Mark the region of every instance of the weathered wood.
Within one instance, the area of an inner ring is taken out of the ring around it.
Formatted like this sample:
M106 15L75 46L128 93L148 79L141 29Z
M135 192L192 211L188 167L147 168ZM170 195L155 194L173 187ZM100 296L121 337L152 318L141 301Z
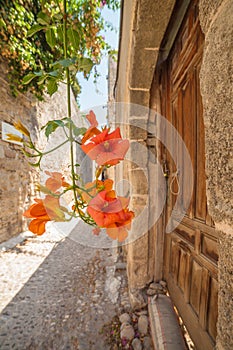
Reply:
M171 234L165 235L164 256L164 275L167 281L170 294L188 329L198 350L207 349L213 349L215 344L217 315L218 273L217 263L218 259L218 235L214 228L213 223L207 211L205 164L205 152L203 110L199 82L199 76L203 49L204 37L201 31L198 18L198 0L191 3L166 62L161 66L160 89L161 113L174 126L181 136L189 152L193 167L194 177L193 193L189 207L183 220ZM188 198L185 190L187 186L191 186L187 166L184 162L183 150L166 131L166 142L173 150L173 156L161 146L159 151L164 151L160 158L169 166L168 191L165 215L167 223L178 197L179 201L179 208L185 208ZM178 192L178 183L172 180L171 174L177 171L176 164L182 164L182 173L179 180L182 195L180 197L174 193Z

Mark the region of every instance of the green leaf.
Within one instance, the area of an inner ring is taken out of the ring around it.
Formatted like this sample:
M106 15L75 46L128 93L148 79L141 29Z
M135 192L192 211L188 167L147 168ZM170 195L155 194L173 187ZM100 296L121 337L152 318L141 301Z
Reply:
M46 79L48 77L45 75L43 76L42 76L38 79L37 83L38 85L42 85Z
M30 83L36 76L34 73L31 73L27 74L27 75L23 77L22 82L23 85L26 85Z
M79 128L74 125L73 126L73 132L76 137L81 136L79 135L84 135L87 129L83 127Z
M36 163L34 163L28 162L29 165L33 167L39 167L40 166L40 162Z
M39 24L46 25L46 26L50 24L50 18L47 14L43 12L39 12L38 16L37 17L37 21Z
M43 75L43 71L38 71L40 72L34 72L35 76L40 77Z
M27 37L31 37L32 36L36 33L44 29L45 27L38 24L33 25L30 29L29 29L27 33Z
M58 38L60 42L63 42L64 37L63 36L63 30L62 25L59 25L57 28L57 32Z
M54 77L59 77L60 75L60 71L58 70L54 70L56 71L52 71L47 74Z
M54 79L49 79L47 83L47 91L50 96L54 94L58 89L58 85L56 80Z
M93 61L91 59L87 58L83 57L85 58L79 58L77 62L78 64L78 69L79 71L83 71L85 74L89 74L94 65Z
M56 15L55 13L53 17L57 20L61 22L63 18L63 17L62 13L57 13Z
M77 31L72 28L68 28L67 32L67 36L70 43L74 48L78 50L80 46L80 42L79 33Z
M6 25L5 21L1 18L0 19L0 28L5 27L6 27Z
M54 47L56 43L56 39L55 35L54 30L55 29L51 28L45 31L47 32L45 34L46 40L48 44L51 48L55 48Z
M50 134L54 132L58 127L63 127L64 125L63 121L61 120L51 120L53 121L49 121L46 125L41 128L41 130L45 128L45 134L47 138L49 138Z
M59 64L61 66L65 68L66 68L72 65L76 62L76 58L70 58L66 59L57 61L52 64L51 65L51 66L55 66Z

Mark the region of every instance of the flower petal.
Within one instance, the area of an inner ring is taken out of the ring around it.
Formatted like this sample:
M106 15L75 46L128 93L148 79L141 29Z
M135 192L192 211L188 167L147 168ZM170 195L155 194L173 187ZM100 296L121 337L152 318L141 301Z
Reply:
M118 126L115 130L106 136L106 140L118 139L122 139L120 132L120 128Z
M95 135L97 135L101 133L100 130L99 130L95 127L90 127L86 132L82 139L81 143L83 144L81 145L85 144L86 141Z
M42 201L38 203L34 205L33 205L28 209L30 209L30 213L32 217L38 217L42 216L47 215L46 209L45 208L42 202Z
M42 235L45 231L45 225L49 220L46 221L38 219L34 219L34 221L33 219L29 225L29 230L35 234L40 235Z
M98 122L97 122L95 113L91 110L90 110L89 114L86 115L86 118L89 122L91 127L96 127L98 126Z
M106 231L109 237L113 239L117 239L120 242L122 242L127 238L128 234L127 230L123 227L110 227L106 229Z

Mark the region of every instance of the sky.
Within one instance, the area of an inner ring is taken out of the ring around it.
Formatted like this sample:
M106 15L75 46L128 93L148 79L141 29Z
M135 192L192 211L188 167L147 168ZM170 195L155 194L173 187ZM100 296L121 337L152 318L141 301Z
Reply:
M82 74L78 74L78 78L82 88L81 94L79 98L79 103L82 111L87 113L90 109L94 109L99 123L104 123L107 109L102 107L107 104L108 96L108 83L107 79L108 71L108 58L107 56L102 59L101 63L97 67L98 72L102 75L97 79L97 86L93 81L92 75L88 80L84 79ZM112 23L115 28L117 28L117 32L109 29L105 32L101 33L105 38L107 42L111 45L113 49L117 49L118 47L119 28L120 14L120 10L114 12L105 7L102 12L103 16L107 21Z

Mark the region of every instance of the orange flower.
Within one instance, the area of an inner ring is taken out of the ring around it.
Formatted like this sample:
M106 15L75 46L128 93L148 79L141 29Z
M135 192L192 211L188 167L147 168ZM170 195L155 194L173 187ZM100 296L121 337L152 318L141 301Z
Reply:
M84 191L82 191L81 195L83 200L88 203L94 197L95 197L98 192L105 190L108 192L111 190L112 190L113 182L111 179L107 179L104 181L99 180L87 183L85 185L86 192Z
M101 131L97 129L98 123L96 119L96 117L93 111L91 110L87 116L86 114L86 118L89 122L90 124L90 126L87 130L83 138L82 139L82 144L83 144L90 138L95 135L98 135L100 132Z
M129 140L122 140L119 127L116 130L109 134L109 129L105 129L100 133L96 136L92 137L87 144L83 144L81 147L82 149L91 159L96 161L99 166L106 165L114 165L118 164L120 160L123 160L127 151L129 147Z
M86 119L88 120L90 124L90 128L93 127L97 127L98 125L98 123L96 119L95 113L91 110L90 110L89 114L86 115Z
M122 197L116 198L115 191L110 191L102 191L97 194L90 202L87 209L88 214L91 216L99 227L106 228L107 233L112 239L116 239L120 242L124 241L128 234L127 230L130 229L130 225L132 220L135 214L127 208L129 201L129 199Z
M45 231L45 226L47 222L52 220L57 221L64 221L65 217L64 212L61 210L58 197L57 199L49 195L47 195L43 200L41 199L35 199L35 203L31 205L31 206L23 215L28 218L33 218L29 225L29 230L35 234L40 235L42 235Z
M70 186L66 181L65 183L64 178L61 173L57 172L53 172L45 171L46 174L50 176L46 181L45 185L50 191L55 192L60 188L63 187L70 187Z

